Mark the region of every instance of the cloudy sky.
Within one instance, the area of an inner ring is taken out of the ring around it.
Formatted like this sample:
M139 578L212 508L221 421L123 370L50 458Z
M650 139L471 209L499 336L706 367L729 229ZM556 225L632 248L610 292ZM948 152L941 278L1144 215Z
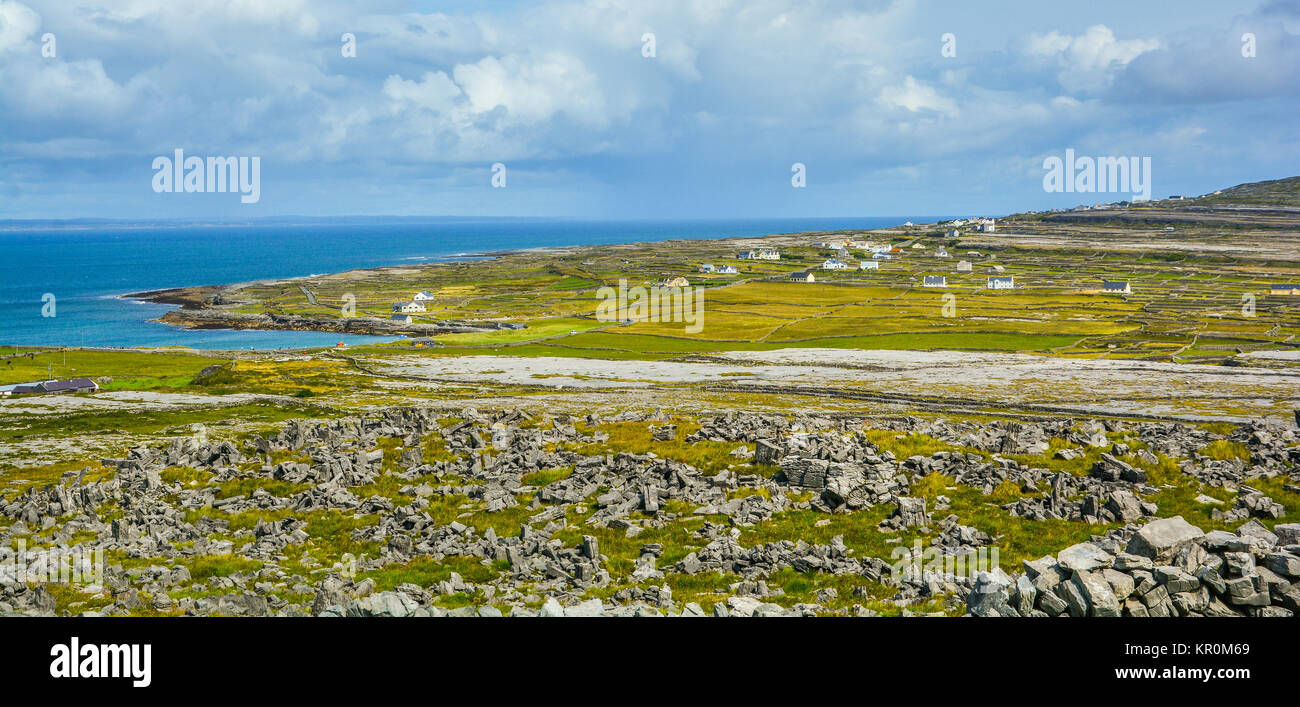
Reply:
M1155 196L1203 193L1226 185L1300 174L1300 0L1143 2L1092 0L1064 3L877 0L557 0L552 2L379 0L363 4L344 0L0 0L0 218L143 217L391 214L634 218L987 214L1117 200L1122 194L1046 194L1043 161L1049 155L1150 156ZM260 156L261 199L242 205L237 195L154 193L152 160L179 148L194 156ZM492 188L492 164L506 164L507 188ZM793 163L806 164L806 188L791 187ZM356 57L343 57L343 34L355 36ZM1254 35L1254 57L1242 56L1245 33Z

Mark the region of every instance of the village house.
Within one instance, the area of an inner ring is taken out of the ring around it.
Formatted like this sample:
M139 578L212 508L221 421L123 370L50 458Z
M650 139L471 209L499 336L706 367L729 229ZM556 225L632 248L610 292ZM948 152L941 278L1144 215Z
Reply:
M879 265L880 265L878 261L873 260L871 261L860 261L859 266L860 270L879 270Z
M427 291L422 291L417 293L412 297L412 301L420 302L421 301L430 301L434 299L434 295Z
M964 260L958 262L956 268L958 272L972 272L973 268L971 262Z
M941 287L939 288L947 287L946 278L945 276L933 275L925 275L923 281L923 286L926 287Z
M780 256L779 251L768 249L760 249L758 250L742 251L738 256L739 259L774 260L779 260Z
M951 238L959 238L961 234L959 230L954 229L946 231L946 237Z
M95 392L99 390L98 384L93 380L86 378L75 378L73 379L55 379L30 383L16 384L0 386L0 396L7 397L12 394L37 394L48 393L52 394L69 393Z
M701 264L697 266L698 272L705 273L713 273L716 269L714 265L710 264Z
M840 260L833 258L823 261L822 268L824 270L842 270L850 268L848 264Z
M935 253L935 257L946 258L951 257L947 251L945 247L939 247Z
M815 282L815 278L812 272L808 271L800 271L798 272L794 272L789 275L789 280L795 282L803 282L810 283Z
M401 302L393 303L392 310L395 313L422 313L427 311L425 305L419 302L411 301L409 302Z
M390 321L403 324L412 324L413 318L408 314L392 314L390 317Z
M977 230L983 233L992 233L996 231L996 224L994 219L990 219L978 225Z
M1103 281L1102 293L1111 294L1131 294L1131 289L1128 281Z
M1270 290L1270 294L1275 295L1284 295L1291 296L1300 295L1300 284L1276 284L1271 286Z
M993 276L987 278L986 288L998 290L1014 288L1014 276Z
M872 255L873 259L878 260L884 259L885 260L892 259L892 255L887 252L877 252Z
M727 265L722 265L717 268L716 271L719 274L738 274L738 270L735 266Z

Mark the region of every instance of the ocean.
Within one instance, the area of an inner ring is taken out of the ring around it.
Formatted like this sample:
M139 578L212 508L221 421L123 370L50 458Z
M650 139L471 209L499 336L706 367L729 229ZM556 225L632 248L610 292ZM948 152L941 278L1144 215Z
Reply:
M725 238L821 230L881 228L909 221L934 222L936 217L834 218L668 221L579 221L531 219L403 219L271 220L247 224L44 222L0 222L0 346L183 347L212 350L300 348L387 341L393 338L318 332L240 330L188 330L152 321L174 307L123 299L120 294L185 286L223 284L330 273L352 269L435 261L493 251L562 246L655 241L677 238Z

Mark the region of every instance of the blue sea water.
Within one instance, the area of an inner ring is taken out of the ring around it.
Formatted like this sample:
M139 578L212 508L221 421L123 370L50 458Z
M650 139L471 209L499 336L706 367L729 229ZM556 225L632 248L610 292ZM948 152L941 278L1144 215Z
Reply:
M678 238L717 238L824 230L880 228L908 221L933 222L934 217L844 218L669 221L579 221L516 219L353 219L256 222L252 224L24 222L0 223L0 345L127 347L184 346L196 349L270 349L330 346L340 341L354 344L393 338L287 331L187 330L152 321L174 307L123 299L120 294L167 288L303 276L385 265L414 264L492 251L576 245L656 241ZM54 317L42 299L48 294L54 296Z

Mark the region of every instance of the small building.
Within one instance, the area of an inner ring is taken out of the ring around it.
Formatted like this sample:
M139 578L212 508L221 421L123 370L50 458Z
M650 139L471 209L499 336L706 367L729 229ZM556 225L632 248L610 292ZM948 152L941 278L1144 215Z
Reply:
M1001 265L995 264L990 267L995 272L1005 272L1005 267Z
M996 224L994 219L990 219L978 225L977 230L982 233L992 233L996 231Z
M874 259L870 261L860 261L859 266L860 270L879 270L880 263Z
M910 246L914 249L925 249L926 247L923 243L918 242L914 243Z
M950 257L949 253L947 252L946 248L940 247L935 251L935 257L946 258Z
M973 267L970 261L963 260L958 262L956 268L958 272L964 272L968 273L973 271Z
M727 265L723 265L716 268L716 272L719 274L738 274L738 270L735 266Z
M60 380L49 380L37 384L33 392L48 393L62 393L95 392L100 388L93 380L86 378L75 378Z
M961 231L954 229L946 231L946 238L959 238L961 235Z
M701 273L714 273L716 270L715 266L711 264L701 264L697 266L697 271Z
M390 321L403 324L411 324L413 320L412 316L408 314L399 314L395 313L390 316Z
M738 254L738 259L763 260L780 260L780 255L778 251L770 249L760 249L756 250L743 251Z
M680 276L662 279L656 283L656 287L673 288L680 288L689 287L690 285L689 281L685 278Z
M887 252L875 252L872 257L876 260L885 260L892 259L892 255Z
M808 271L797 271L799 272L794 272L789 275L789 280L793 282L803 282L810 283L815 282L815 278L812 272Z
M425 305L419 302L411 301L409 302L397 302L392 305L392 312L397 313L422 313L427 311Z
M835 258L831 258L823 262L822 267L823 270L840 270L849 269L849 264Z
M1014 276L993 276L987 278L986 289L1002 290L1009 289L1014 289Z
M427 291L422 291L417 293L412 297L412 301L418 302L425 301L430 301L434 299L434 295Z
M1113 294L1131 294L1131 289L1128 281L1103 281L1102 293Z
M947 287L946 278L945 276L935 275L925 275L923 281L923 287L936 287L940 288Z
M1300 284L1276 284L1271 286L1270 291L1271 295L1295 296L1300 295Z

